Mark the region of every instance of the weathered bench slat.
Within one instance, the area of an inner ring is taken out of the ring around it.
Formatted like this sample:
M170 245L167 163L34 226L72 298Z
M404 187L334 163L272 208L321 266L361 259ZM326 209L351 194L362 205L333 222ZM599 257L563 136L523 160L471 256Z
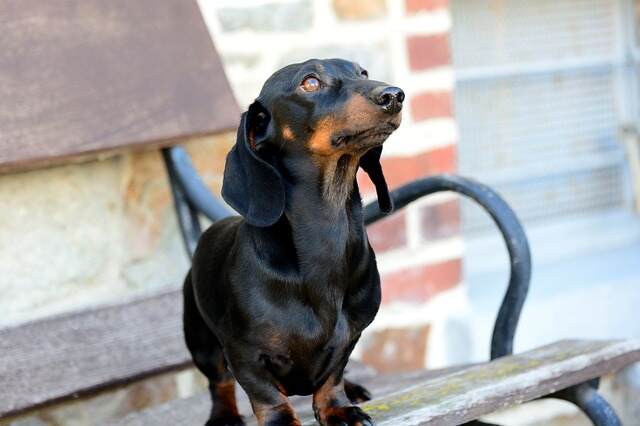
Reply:
M616 371L632 362L640 361L640 341L563 341L518 355L505 358L486 364L481 364L441 371L430 371L399 375L382 375L362 379L372 392L375 400L362 405L374 418L378 426L403 425L457 425L501 409L540 397L561 389ZM205 423L210 405L208 395L202 394L194 397L175 401L126 416L111 424L121 426L174 425L191 425ZM314 425L309 398L296 398L294 404L305 425ZM251 411L244 398L240 397L241 412L245 415Z
M487 364L473 366L383 398L364 404L363 408L375 418L378 426L388 426L401 424L406 426L419 425L458 425L495 411L528 401L618 370L630 363L640 360L640 341L580 341L568 340L545 346L519 355L503 358Z
M166 144L177 138L220 132L237 126L239 111L195 0L109 0L22 0L18 2L0 0L0 130L0 171L25 168L58 162L71 157L94 155L98 152L150 145Z
M183 367L190 364L191 359L183 342L182 331L182 298L180 292L172 292L131 303L47 319L0 331L0 416L24 410L38 405L108 387L159 372Z
M179 369L191 364L191 359L184 346L181 319L182 301L180 291L161 295L120 305L55 317L0 330L0 417L20 412L41 405L66 399L72 396L80 396L164 371ZM427 377L443 374L439 371L427 371L391 377L383 376L376 381L376 394L381 395L401 389ZM187 399L188 409L179 408L185 401L176 401L175 415L187 419L185 424L194 424L206 416L210 406L205 397L203 404ZM148 416L167 419L173 416L168 413L174 411L170 403L150 411ZM364 367L350 363L350 373L360 379L372 375L363 373ZM300 407L308 410L310 406L307 399ZM244 412L251 412L247 403Z
M201 425L207 420L211 404L208 393L201 393L193 397L173 401L150 408L143 411L130 414L109 424L111 426L184 425L184 426ZM374 392L374 396L381 397L406 388L452 371L457 370L461 367L439 370L425 370L409 373L386 375L377 374L369 368L353 360L347 367L347 377L364 385ZM304 418L313 418L311 407L311 397L296 397L291 398L297 413ZM241 389L237 388L238 407L240 411L246 418L248 425L257 425L251 414L251 410L248 399Z

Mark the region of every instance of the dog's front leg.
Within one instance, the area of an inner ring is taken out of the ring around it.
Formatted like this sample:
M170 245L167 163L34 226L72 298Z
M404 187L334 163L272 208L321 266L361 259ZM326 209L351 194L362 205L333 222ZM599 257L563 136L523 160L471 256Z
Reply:
M298 419L290 402L286 396L281 394L281 403L265 403L251 399L252 408L260 426L301 426L300 420Z
M313 405L315 417L322 426L336 426L340 425L357 426L373 426L372 420L363 410L356 406L352 405L345 392L344 386L344 382L341 371L339 374L335 373L329 376L325 383L313 394Z
M239 369L235 369L234 374L238 382L244 390L249 398L259 426L301 426L301 422L296 415L294 410L288 398L280 389L277 383L271 379L271 375L267 370L250 368L246 368Z

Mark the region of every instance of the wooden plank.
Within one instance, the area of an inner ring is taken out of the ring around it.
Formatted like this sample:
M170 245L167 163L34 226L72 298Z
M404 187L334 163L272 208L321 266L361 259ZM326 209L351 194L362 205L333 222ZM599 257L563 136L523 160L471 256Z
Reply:
M640 341L562 341L529 352L488 363L437 371L430 371L399 375L381 375L363 378L362 382L372 391L375 399L361 406L370 413L378 426L403 425L458 425L492 412L538 398L569 386L614 372L629 364L640 360ZM189 398L175 401L126 416L110 424L119 426L184 425L202 424L206 420L210 406L207 394L202 394ZM314 425L310 398L295 398L294 403L304 425ZM244 396L240 396L240 410L249 420L248 424L256 425Z
M130 303L47 319L0 331L0 416L23 411L28 408L73 396L77 396L163 371L182 368L190 364L191 358L183 342L182 323L182 301L181 292L173 292Z
M434 426L457 425L476 419L483 415L541 397L576 384L617 371L627 365L640 360L640 341L562 341L518 355L500 359L485 365L476 365L413 387L384 398L366 403L362 406L376 421L377 426L404 425L408 426L427 425ZM315 424L309 420L305 425Z
M179 138L213 133L238 126L239 110L196 2L192 0L109 0L0 0L0 140L0 171L29 168L79 157L94 156L99 152L170 144Z
M164 425L187 426L204 424L208 417L211 405L208 393L202 393L192 397L176 400L147 409L140 412L132 413L108 424L112 426L129 426ZM365 385L378 398L441 375L460 368L440 370L424 370L416 372L391 375L379 375L369 369L365 369L357 362L352 361L348 366L346 377ZM237 388L237 397L239 410L246 418L248 425L257 425L247 398L241 388ZM312 419L311 397L292 397L291 399L297 413L303 418Z

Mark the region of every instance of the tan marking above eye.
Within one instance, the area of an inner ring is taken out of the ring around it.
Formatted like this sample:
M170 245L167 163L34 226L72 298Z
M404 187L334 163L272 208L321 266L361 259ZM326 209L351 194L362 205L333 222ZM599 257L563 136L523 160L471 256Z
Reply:
M321 84L319 79L313 76L309 76L304 79L301 85L301 87L304 91L308 92L312 92L316 91L320 88Z
M286 126L284 126L282 130L282 135L284 139L289 141L294 139L294 135L293 132L290 127Z

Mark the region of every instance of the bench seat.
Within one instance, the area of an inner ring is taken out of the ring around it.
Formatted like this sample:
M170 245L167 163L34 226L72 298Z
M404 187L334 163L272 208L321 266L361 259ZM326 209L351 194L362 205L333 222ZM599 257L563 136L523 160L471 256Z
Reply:
M517 355L501 358L492 362L440 370L391 375L351 374L352 379L360 380L374 394L374 399L361 406L371 415L379 426L406 425L459 425L490 413L542 397L572 386L615 372L629 364L640 360L640 341L595 341L565 340ZM190 398L178 400L125 416L112 424L120 426L173 425L186 425L203 424L206 420L210 406L209 395L204 393ZM317 425L312 415L310 397L296 397L293 402L305 426ZM247 416L251 411L245 396L239 392L239 404L241 412Z
M179 290L126 303L50 318L0 330L0 376L4 385L0 388L0 418L44 405L90 394L163 372L184 369L192 364L183 342L181 319L182 300ZM350 363L347 376L368 386L375 399L362 406L377 420L378 425L392 424L415 425L425 424L444 425L459 424L497 410L535 399L618 370L640 359L640 341L594 341L566 340L516 355L481 364L395 375L380 375L357 363ZM114 423L118 425L201 424L206 419L210 405L208 394L203 393L190 398L177 400L127 415ZM314 424L309 397L293 399L305 424ZM239 405L244 415L251 412L245 396L239 391Z

